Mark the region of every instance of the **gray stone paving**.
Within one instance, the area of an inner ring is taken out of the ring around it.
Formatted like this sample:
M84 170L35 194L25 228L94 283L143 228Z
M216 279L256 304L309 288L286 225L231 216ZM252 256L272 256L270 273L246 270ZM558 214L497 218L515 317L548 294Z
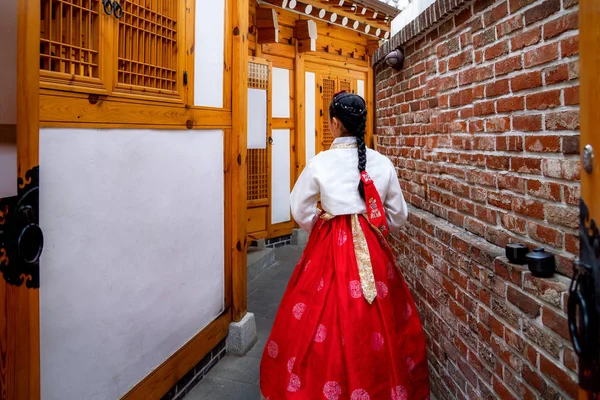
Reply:
M260 359L270 333L279 304L295 266L302 254L302 248L295 246L286 246L275 250L275 264L265 269L248 282L248 310L255 314L258 337L258 341L246 356L240 357L228 355L219 362L184 399L186 400L260 400L259 381L259 375Z

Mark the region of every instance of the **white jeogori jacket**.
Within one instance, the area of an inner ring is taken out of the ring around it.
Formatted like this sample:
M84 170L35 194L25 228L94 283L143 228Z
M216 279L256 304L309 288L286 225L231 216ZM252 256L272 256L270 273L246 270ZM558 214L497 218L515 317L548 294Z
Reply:
M301 174L290 195L291 211L296 222L307 232L311 231L318 215L317 204L319 193L322 207L326 212L336 216L359 214L364 214L367 210L365 202L359 195L358 186L360 179L360 174L358 170L358 156L356 146L356 137L341 137L334 140L330 150L319 153L308 164ZM383 203L385 209L387 221L391 232L395 231L401 227L407 219L408 211L393 164L388 158L371 149L367 149L367 160L366 171L373 180Z

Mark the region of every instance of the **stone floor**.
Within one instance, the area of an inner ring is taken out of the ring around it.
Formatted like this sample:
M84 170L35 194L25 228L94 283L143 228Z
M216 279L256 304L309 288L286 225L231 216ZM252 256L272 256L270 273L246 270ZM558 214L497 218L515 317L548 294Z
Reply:
M260 359L267 340L270 333L279 304L295 266L301 256L302 248L294 246L288 246L275 249L275 263L261 272L248 283L248 309L255 314L258 334L258 342L245 357L226 356L218 363L185 398L185 400L260 400L259 381L259 375Z

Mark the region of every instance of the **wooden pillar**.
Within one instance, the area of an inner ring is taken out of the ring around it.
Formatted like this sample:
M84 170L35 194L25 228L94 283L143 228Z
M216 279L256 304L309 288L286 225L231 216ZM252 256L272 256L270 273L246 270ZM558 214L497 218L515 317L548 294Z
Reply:
M294 180L295 182L306 165L306 128L305 119L306 115L305 106L305 63L303 55L297 50L294 64L295 78L295 96L296 100L295 105L295 120L296 124L295 129L295 162L296 170Z
M369 147L374 148L373 136L376 134L375 129L375 112L376 112L374 104L375 95L374 70L371 66L371 56L367 56L367 60L369 67L367 73L367 79L365 91L365 94L368 112L367 117L367 121L366 142Z
M247 293L246 224L247 188L247 123L248 59L249 0L235 0L233 4L233 42L232 51L233 55L232 70L232 140L230 140L231 163L228 167L232 170L232 196L231 225L226 227L232 236L232 280L233 284L232 305L232 321L239 322L247 312Z

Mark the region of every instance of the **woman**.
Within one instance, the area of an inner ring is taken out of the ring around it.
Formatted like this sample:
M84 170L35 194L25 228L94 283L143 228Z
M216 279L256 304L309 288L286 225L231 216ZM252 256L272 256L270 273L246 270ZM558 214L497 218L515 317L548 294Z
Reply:
M314 157L301 174L290 196L293 217L302 228L311 233L306 249L291 279L281 304L261 361L261 391L264 398L272 400L288 399L369 400L420 400L429 398L429 381L424 336L411 294L396 265L386 237L390 230L397 230L407 220L407 209L393 164L386 157L365 146L366 104L360 96L342 92L335 95L330 106L330 130L335 139L330 149ZM316 208L319 194L323 211Z

